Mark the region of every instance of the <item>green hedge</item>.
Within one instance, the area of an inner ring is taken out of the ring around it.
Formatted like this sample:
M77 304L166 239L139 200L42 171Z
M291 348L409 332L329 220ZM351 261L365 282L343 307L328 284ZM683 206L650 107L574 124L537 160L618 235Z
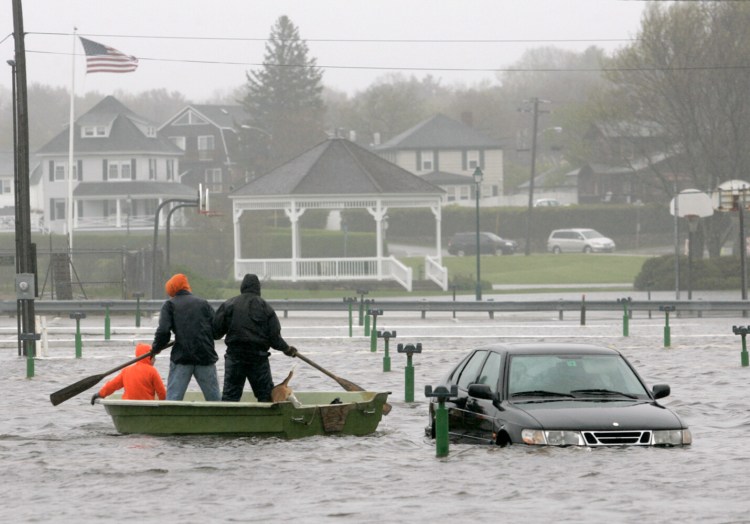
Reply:
M691 275L692 289L697 290L712 290L741 289L741 265L739 256L729 256L710 259L693 259ZM670 290L675 288L675 255L666 255L647 260L643 265L641 271L636 277L634 287L639 290ZM680 287L684 289L688 287L688 258L680 255L679 262Z
M636 232L640 223L640 233L638 241L641 245L651 242L660 243L664 236L670 235L674 226L673 218L665 206L650 204L642 206L601 204L603 205L541 207L532 209L532 224L530 234L533 251L545 251L547 238L552 229L580 227L593 228L614 239L619 248L633 248L636 242ZM400 239L431 242L435 235L435 219L430 209L392 209L387 212L389 217L388 237ZM503 237L523 241L526 237L528 209L523 207L480 208L480 230L493 232ZM456 232L476 231L476 211L475 207L448 206L442 209L442 233L444 243ZM344 212L350 230L363 231L374 231L374 220L365 210Z

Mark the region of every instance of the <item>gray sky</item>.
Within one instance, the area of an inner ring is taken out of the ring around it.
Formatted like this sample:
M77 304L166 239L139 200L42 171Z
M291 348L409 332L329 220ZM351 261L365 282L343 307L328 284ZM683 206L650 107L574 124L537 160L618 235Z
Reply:
M23 3L26 38L28 81L68 87L72 79L73 28L77 26L79 34L141 59L137 72L126 74L86 74L81 42L75 42L75 92L98 91L107 94L119 89L135 92L160 88L182 91L191 101L200 102L218 90L230 90L244 83L247 70L262 62L265 44L273 24L281 14L291 17L324 72L324 85L353 94L397 67L402 74L422 77L430 73L445 85L472 85L485 79L497 84L496 74L488 70L505 67L519 59L525 49L547 45L578 51L595 44L611 52L637 33L645 2L614 0L156 0L27 0ZM6 0L0 22L0 41L13 31L11 0ZM0 54L4 60L14 58L12 36L0 44ZM0 76L0 85L10 87L10 70ZM450 42L412 42L416 40L454 40ZM440 69L474 69L479 71L448 71ZM493 42L459 42L455 40L481 40ZM566 40L570 42L543 42L547 40ZM408 68L435 68L430 71Z

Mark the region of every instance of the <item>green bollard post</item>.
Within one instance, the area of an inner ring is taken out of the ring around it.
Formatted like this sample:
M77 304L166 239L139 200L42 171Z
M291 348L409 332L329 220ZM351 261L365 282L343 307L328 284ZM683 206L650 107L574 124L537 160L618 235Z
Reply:
M665 312L664 340L664 347L670 347L671 343L671 332L669 324L669 315L670 311L674 311L676 307L672 306L660 306L660 310Z
M80 321L82 318L86 318L86 313L82 312L75 312L70 314L70 318L75 319L76 321L75 347L75 358L82 358L82 340L80 328Z
M398 344L397 349L398 353L406 353L407 357L407 363L405 369L405 402L414 402L414 368L412 364L412 355L415 353L422 353L422 343L417 343L416 345L410 344L405 345L403 344Z
M377 352L377 338L378 334L376 328L377 330L377 317L383 314L383 309L373 309L368 311L368 315L372 317L372 323L370 337L371 352Z
M741 335L742 342L741 361L741 367L748 367L750 364L750 357L749 359L746 343L746 336L750 331L750 327L742 326L733 326L733 332L737 335Z
M389 338L396 338L396 331L378 331L377 336L384 339L384 349L383 368L383 372L391 372L391 360L389 354Z
M452 384L450 392L445 386L437 386L434 391L428 384L425 388L425 397L432 397L437 399L437 408L435 408L434 431L434 435L436 443L436 457L440 458L448 455L449 451L449 427L448 414L444 402L448 399L457 397L457 386Z
M582 326L586 325L586 311L585 298L585 294L583 294L582 297L580 311L580 325Z
M356 289L356 293L360 295L359 308L359 314L358 325L363 327L363 320L365 308L365 301L364 296L370 292L365 289Z
M623 303L623 336L628 338L629 334L629 318L628 305L632 298L628 297L627 298L617 299L617 301Z
M29 334L23 333L18 336L21 341L32 341L28 348L26 357L26 378L33 378L35 374L34 362L35 358L35 342L40 339L40 335L36 333Z
M144 292L134 292L133 295L136 299L135 325L135 327L139 328L141 324L140 300L144 296Z
M353 303L357 301L356 297L343 297L343 301L348 304L348 312L349 334L350 339L353 335Z
M110 305L107 303L105 306L104 333L104 339L109 341L111 337L110 322Z
M365 314L364 325L364 334L365 338L370 336L370 317L368 313L366 316Z

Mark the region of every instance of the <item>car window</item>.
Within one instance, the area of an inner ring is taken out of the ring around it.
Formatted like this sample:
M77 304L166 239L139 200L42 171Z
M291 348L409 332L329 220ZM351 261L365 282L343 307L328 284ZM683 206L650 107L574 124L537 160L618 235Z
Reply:
M590 239L603 238L602 234L594 230L586 230L581 233L584 238Z
M645 398L647 393L635 374L622 357L618 355L516 355L511 358L509 367L508 392L510 396L518 392L539 390L566 393L577 390L609 390Z
M458 387L464 390L466 390L470 384L475 383L482 365L487 355L487 351L476 351L472 356L463 369L457 383Z
M489 385L493 393L498 392L498 385L502 367L502 356L499 354L494 352L490 352L476 383Z

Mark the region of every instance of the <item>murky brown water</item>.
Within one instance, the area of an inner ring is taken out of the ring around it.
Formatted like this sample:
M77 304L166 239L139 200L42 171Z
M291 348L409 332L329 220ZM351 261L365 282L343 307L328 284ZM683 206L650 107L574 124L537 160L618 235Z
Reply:
M588 326L579 326L576 319L502 317L452 320L450 315L423 320L416 316L378 318L378 328L398 331L390 346L393 372L382 373L383 342L374 354L358 326L351 340L345 320L328 316L282 319L285 337L308 357L337 374L366 388L392 391L393 411L369 437L317 437L293 441L251 438L119 436L102 406L88 404L94 389L53 408L48 394L81 378L110 369L132 358L132 342L84 342L83 359L75 359L69 333L52 344L48 356L36 361L34 379L25 379L26 365L7 344L0 352L0 464L4 479L0 522L286 522L503 522L750 522L748 491L750 416L750 368L740 367L741 340L732 334L731 326L748 324L746 318L672 319L672 347L663 348L663 319L635 318L630 325L631 337L623 338L619 317L590 318ZM685 449L498 448L451 444L449 457L436 459L434 442L424 437L427 413L424 384L434 384L469 348L493 340L544 340L596 342L621 348L649 384L667 382L673 391L664 403L682 415L693 429L694 445ZM404 355L396 353L396 344L422 342L425 352L414 356L416 391L414 404L404 404ZM338 390L338 384L299 361L292 385L295 389ZM271 360L275 378L281 380L294 362L280 354ZM166 380L168 361L162 356L156 364ZM140 335L148 341L154 327L145 324ZM114 337L133 337L117 330Z

